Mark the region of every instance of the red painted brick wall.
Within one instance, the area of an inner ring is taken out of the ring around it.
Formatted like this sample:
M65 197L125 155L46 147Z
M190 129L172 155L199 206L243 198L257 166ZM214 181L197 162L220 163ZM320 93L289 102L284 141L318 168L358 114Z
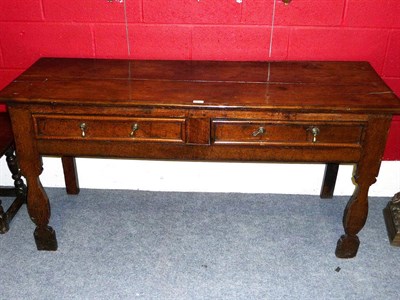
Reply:
M400 0L292 0L291 4L285 5L280 0L115 0L110 2L106 0L15 0L0 2L0 89L5 86L40 56L154 59L179 59L244 60L368 60L386 82L400 97ZM384 159L400 160L400 117L394 117Z

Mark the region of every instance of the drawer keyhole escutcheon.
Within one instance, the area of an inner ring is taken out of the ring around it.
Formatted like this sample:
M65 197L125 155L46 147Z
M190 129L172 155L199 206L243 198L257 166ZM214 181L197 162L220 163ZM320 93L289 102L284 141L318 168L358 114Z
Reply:
M251 134L255 137L260 136L264 134L266 131L264 127L259 127L258 130L255 131Z
M312 143L316 143L317 141L317 136L319 135L320 131L321 130L317 127L312 127L311 130L311 132L313 136Z
M134 137L136 132L139 128L139 125L136 123L132 125L131 129L132 129L129 135L131 136L129 137Z
M86 123L82 122L84 123L81 123L79 127L80 127L81 131L81 137L85 138L86 136L86 131L87 127Z

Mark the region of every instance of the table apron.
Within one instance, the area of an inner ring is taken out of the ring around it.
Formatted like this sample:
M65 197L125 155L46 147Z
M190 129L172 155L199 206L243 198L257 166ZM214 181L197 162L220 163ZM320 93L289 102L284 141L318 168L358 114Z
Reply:
M196 160L201 161L239 161L290 162L330 162L355 163L359 161L362 153L361 147L327 147L315 145L306 147L296 146L280 146L274 145L268 146L238 145L201 145L179 144L157 143L141 143L89 141L38 140L37 145L39 153L44 156L68 156L102 158L106 157L111 158L119 158L173 160L188 161Z

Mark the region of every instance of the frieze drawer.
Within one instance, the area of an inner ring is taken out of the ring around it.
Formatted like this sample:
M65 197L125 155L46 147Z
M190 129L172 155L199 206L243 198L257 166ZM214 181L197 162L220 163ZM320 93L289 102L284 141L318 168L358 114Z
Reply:
M135 118L113 117L108 117L70 116L35 115L34 118L35 131L37 139L55 139L78 140L130 141L141 142L153 142L184 143L185 139L185 118Z
M364 127L362 124L346 122L337 122L330 124L316 122L312 123L308 122L281 122L277 121L271 122L266 121L232 120L213 120L212 125L213 143L218 144L247 144L270 145L274 144L295 145L329 145L358 147L361 141Z

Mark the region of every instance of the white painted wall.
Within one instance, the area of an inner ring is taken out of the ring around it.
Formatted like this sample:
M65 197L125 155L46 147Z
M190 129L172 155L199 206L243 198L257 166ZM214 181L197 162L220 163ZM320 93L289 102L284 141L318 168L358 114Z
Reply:
M168 161L153 161L77 158L80 188L109 189L122 189L164 191L224 192L258 193L307 194L319 195L325 165L317 164L239 163L172 162ZM400 191L400 162L389 162L383 161L377 182L370 189L370 196L391 196ZM60 158L46 158L44 160L44 170L41 176L42 183L46 187L64 187L64 182ZM339 173L335 191L335 195L351 195L355 187L351 181L353 165L340 165ZM0 162L0 185L13 185L4 157Z

